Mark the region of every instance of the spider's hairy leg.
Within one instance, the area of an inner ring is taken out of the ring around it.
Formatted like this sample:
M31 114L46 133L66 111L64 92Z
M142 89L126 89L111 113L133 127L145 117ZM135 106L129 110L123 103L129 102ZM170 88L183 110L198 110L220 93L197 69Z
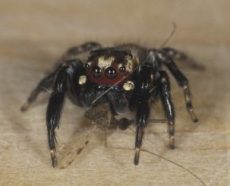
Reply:
M186 62L184 63L193 69L200 70L204 70L205 67L203 65L199 64L192 58L185 53L176 49L168 47L165 47L161 49L165 54L165 55L169 56L172 60Z
M91 42L87 42L80 45L74 46L68 49L64 55L62 59L62 61L64 57L66 59L71 58L71 56L77 55L82 53L87 52L92 50L101 48L101 44L93 41L89 41Z
M75 56L84 52L90 51L92 50L101 48L101 44L98 43L93 41L89 41L91 42L87 42L80 45L69 48L65 54L57 61L57 64L55 64L54 69L55 69L53 73L51 73L40 81L36 88L32 91L26 102L26 103L23 104L21 108L21 111L26 111L30 106L33 102L35 102L39 94L50 89L53 85L55 77L56 74L59 69L58 67L62 64L66 62L66 60L72 59L74 55L74 59L75 58L77 57Z
M169 142L169 147L173 149L175 148L175 136L174 138L175 132L175 113L173 103L171 99L170 88L170 84L169 79L166 73L167 72L161 71L161 83L160 87L161 91L161 98L164 110L165 110L165 114L167 118L168 122L168 126Z
M136 115L136 124L137 126L136 131L135 148L135 152L134 163L136 166L139 162L139 156L141 148L143 136L144 134L144 128L146 127L149 116L150 110L150 94L151 78L152 70L150 67L142 66L137 78L137 80L134 97L135 101Z
M40 81L37 86L31 93L26 102L26 104L25 102L21 108L21 111L26 111L30 106L33 102L35 102L39 94L48 90L52 87L55 77L55 74L53 73L51 73Z
M57 159L55 154L56 148L56 140L55 129L59 126L59 122L61 115L63 107L66 92L69 90L68 86L75 77L75 73L77 73L78 78L79 77L83 70L83 64L78 60L74 60L61 66L61 68L58 73L56 77L54 85L52 94L51 94L47 108L46 119L47 128L48 136L48 141L52 163L53 168L57 165Z
M84 54L82 53L88 52L93 50L98 49L102 47L101 44L93 41L88 41L90 42L86 42L80 45L70 47L60 58L61 59L58 59L54 67L55 68L56 68L62 64L64 62L70 60L74 60L79 59L79 55Z
M158 55L159 60L164 64L166 65L169 70L175 78L179 86L183 88L184 93L184 97L186 105L187 110L189 113L193 122L198 122L198 119L194 111L191 99L191 94L190 92L188 79L186 77L180 70L171 58L167 56L162 53L159 52Z
M93 41L89 41L91 42L87 42L82 44L78 46L70 47L72 48L68 49L67 53L80 53L88 51L95 49L101 48L101 44L98 43Z

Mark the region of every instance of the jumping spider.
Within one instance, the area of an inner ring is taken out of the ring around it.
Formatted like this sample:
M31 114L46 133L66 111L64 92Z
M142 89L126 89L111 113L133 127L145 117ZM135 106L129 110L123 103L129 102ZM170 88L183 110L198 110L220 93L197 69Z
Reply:
M147 48L134 44L125 44L107 48L102 47L99 43L93 42L88 42L81 45L70 48L60 59L52 72L43 79L40 82L30 95L26 103L22 108L23 111L27 109L30 104L34 102L40 93L48 89L52 90L49 100L46 116L46 121L48 133L48 140L53 168L57 165L57 159L55 154L56 146L55 129L58 127L64 101L66 95L77 105L81 107L92 107L99 104L109 103L113 117L123 112L127 108L135 113L136 132L135 145L135 152L134 163L136 166L139 162L139 155L142 143L142 139L144 134L144 129L148 123L149 116L151 105L156 99L161 98L168 125L169 143L169 148L174 149L175 145L175 113L173 103L171 99L169 78L167 72L163 69L164 65L172 74L183 91L187 110L190 115L193 122L197 122L198 120L193 110L189 88L187 79L174 62L177 58L185 59L188 57L183 53L171 48L161 48L159 49ZM118 124L121 129L126 129L130 123L126 118L122 118Z

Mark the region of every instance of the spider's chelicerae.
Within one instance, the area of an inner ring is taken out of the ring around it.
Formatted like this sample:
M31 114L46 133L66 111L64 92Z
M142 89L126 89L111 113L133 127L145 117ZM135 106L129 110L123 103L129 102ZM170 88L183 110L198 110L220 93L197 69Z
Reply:
M55 130L58 126L65 98L67 96L77 105L81 107L93 107L100 104L109 103L113 119L118 115L128 109L134 112L136 131L134 164L138 165L144 130L148 123L149 115L152 103L160 97L163 106L168 125L169 143L169 147L173 149L175 146L175 113L170 91L170 84L167 72L164 70L164 66L172 73L178 84L183 89L186 107L193 121L195 122L199 121L193 111L188 83L187 79L174 62L177 59L187 59L187 56L183 53L171 48L161 48L159 49L147 48L134 44L125 44L107 48L102 47L99 43L93 42L88 42L84 44L70 48L61 58L52 72L43 79L32 92L22 110L26 110L31 103L35 101L38 95L42 92L48 89L52 90L47 108L46 121L48 133L48 142L53 166L57 166L57 159L55 154L56 148ZM130 123L128 119L122 117L117 124L121 129L126 129Z

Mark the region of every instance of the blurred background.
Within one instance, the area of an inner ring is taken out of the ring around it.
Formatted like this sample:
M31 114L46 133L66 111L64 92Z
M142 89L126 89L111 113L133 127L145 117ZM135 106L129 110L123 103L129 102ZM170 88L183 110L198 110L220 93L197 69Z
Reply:
M74 1L70 0L66 1L61 0L57 1L53 0L45 1L30 0L14 1L1 1L1 35L0 37L1 41L20 41L24 40L34 42L61 42L65 43L70 42L74 44L91 39L109 43L114 42L137 41L142 43L156 46L162 43L172 29L172 23L177 23L177 31L173 38L176 43L196 44L205 45L229 45L230 40L229 35L230 28L229 25L229 4L227 0L213 1L204 0L202 1L194 1L176 0L172 1L164 0L160 1L156 0L132 1L110 1L96 0Z
M140 165L136 167L132 164L133 151L110 149L105 149L102 143L98 145L79 159L71 157L76 160L64 170L51 169L47 145L45 121L46 100L32 108L26 113L21 113L19 109L26 99L29 93L63 53L68 47L92 40L99 42L106 46L120 43L131 42L137 43L147 47L160 47L168 37L173 28L173 22L177 25L175 33L167 45L182 50L191 56L199 63L205 66L205 70L201 71L194 70L182 65L183 70L190 80L194 103L201 123L195 126L190 120L184 108L183 96L172 77L172 88L177 114L177 148L174 152L167 148L167 141L166 126L162 124L156 124L149 126L144 148L151 150L180 164L197 174L207 185L218 185L225 186L229 184L229 111L230 87L229 83L230 37L230 3L226 0L195 0L191 1L181 0L131 0L74 0L23 0L19 1L11 0L0 0L0 77L1 81L0 94L0 117L1 121L0 130L0 185L93 185L147 185L205 185L183 169L151 155L142 153ZM83 109L78 109L67 101L62 121L63 124L58 132L58 138L60 149L71 141L79 141L74 132L78 122L81 120ZM129 131L122 133L118 131L110 136L109 142L112 146L133 147L134 139L134 133Z

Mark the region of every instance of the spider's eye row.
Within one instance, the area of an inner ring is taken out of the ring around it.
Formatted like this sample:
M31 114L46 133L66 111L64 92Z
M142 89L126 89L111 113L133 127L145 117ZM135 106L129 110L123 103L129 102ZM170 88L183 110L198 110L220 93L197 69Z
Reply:
M92 72L93 76L97 78L101 76L101 73L102 71L100 67L97 66L92 68Z
M116 70L112 67L108 67L105 71L105 76L110 79L114 79L116 76Z
M120 68L119 66L119 71L121 72L125 72L126 70L125 66L121 66Z

